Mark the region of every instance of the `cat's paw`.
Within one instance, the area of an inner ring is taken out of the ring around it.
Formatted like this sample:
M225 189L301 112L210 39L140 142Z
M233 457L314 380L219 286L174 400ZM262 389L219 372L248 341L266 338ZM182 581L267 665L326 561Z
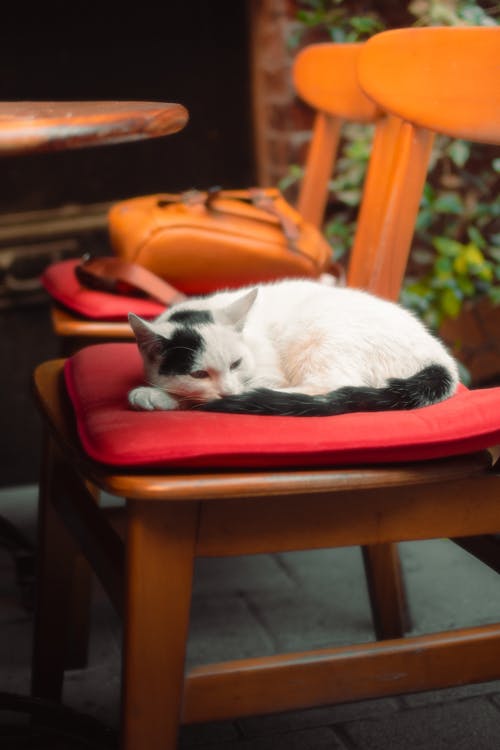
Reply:
M128 397L128 401L131 407L136 410L145 410L149 411L158 410L172 410L178 407L177 401L163 391L153 387L140 386L129 392Z

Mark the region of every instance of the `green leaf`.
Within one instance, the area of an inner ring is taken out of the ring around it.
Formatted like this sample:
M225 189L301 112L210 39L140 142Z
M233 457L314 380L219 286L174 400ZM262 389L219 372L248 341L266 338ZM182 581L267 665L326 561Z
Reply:
M464 297L470 298L474 296L476 292L475 284L467 277L459 277L457 280L457 284Z
M464 246L464 251L467 262L469 266L477 265L478 266L482 266L485 262L485 258L479 247L472 243L470 243Z
M443 290L439 300L440 309L444 316L452 318L457 317L460 311L462 303L461 295L457 295L451 288L448 288Z
M434 259L435 255L429 248L425 247L417 247L412 250L411 254L412 260L416 262L417 264L427 266L431 264Z
M496 263L500 264L500 247L490 246L488 248L488 254Z
M351 189L349 190L344 190L337 192L337 196L339 200L350 206L355 206L359 205L361 196L361 191L356 189Z
M488 296L495 306L496 305L500 305L500 287L493 287L488 290Z
M458 167L463 167L469 158L471 149L469 143L465 141L457 139L452 141L448 147L447 152L453 163Z
M459 215L462 214L464 209L462 201L459 195L453 192L442 192L436 199L434 203L434 209L436 212L443 213L455 214Z
M357 140L352 142L346 147L345 152L346 156L350 159L352 159L364 161L368 161L371 151L371 144L367 141L363 141Z
M472 225L468 227L467 232L469 238L471 242L481 249L485 249L487 244L483 236L475 226Z
M447 279L451 276L452 269L453 267L451 258L447 257L438 257L434 265L434 269L438 278L442 280Z
M435 215L432 209L422 208L419 212L417 217L416 224L415 228L417 232L422 232L429 228L432 224L434 220Z
M427 206L430 204L432 204L435 199L435 191L432 185L428 182L426 182L424 188L422 196L422 205Z
M349 22L355 31L360 35L371 35L385 28L381 22L374 18L366 16L362 17L354 16L349 19Z
M462 244L455 240L443 236L433 237L432 244L433 246L441 255L453 258L457 256L461 252L463 247Z

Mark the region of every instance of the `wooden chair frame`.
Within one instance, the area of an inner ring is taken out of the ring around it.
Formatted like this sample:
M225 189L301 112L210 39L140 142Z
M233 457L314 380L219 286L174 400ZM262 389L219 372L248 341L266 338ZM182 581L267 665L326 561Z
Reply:
M195 556L226 556L357 545L381 551L380 564L389 561L398 541L443 538L463 540L495 534L500 527L498 496L500 462L492 451L409 464L261 471L145 472L109 469L91 460L83 453L76 434L72 409L62 383L62 360L42 364L35 372L35 393L46 430L45 463L42 477L39 538L40 562L33 662L33 693L39 697L60 697L68 641L74 616L71 606L73 574L78 571L75 541L95 570L124 622L121 742L125 750L174 750L180 722L209 721L496 679L500 678L500 623L352 646L239 660L199 667L183 673ZM368 180L373 226L377 250L364 256L379 293L394 298L401 284L433 135L402 120L400 111L388 109L375 136L385 147L372 161ZM96 488L125 499L126 513L123 539L96 501ZM363 278L363 257L360 247L354 247L352 278ZM387 596L381 577L380 599Z
M352 252L348 272L348 285L371 289L393 299L398 297L406 263L405 244L398 239L398 251L403 257L398 278L391 270L394 245L392 238L386 237L382 254L376 228L384 211L385 190L390 176L385 155L391 154L399 132L400 119L388 117L364 95L357 81L356 65L363 45L359 43L345 44L327 44L307 46L295 59L293 71L294 85L298 94L316 113L302 181L296 205L304 219L320 227L322 222L329 193L329 181L335 167L342 130L346 122L373 124L375 128L374 157L370 166L356 233L356 245ZM362 547L362 552L375 630L378 638L398 637L410 628L410 619L397 547L379 544ZM51 311L53 327L60 340L63 355L68 356L83 346L91 343L132 339L133 335L128 323L85 320L54 304ZM86 647L83 642L73 651L82 655L73 664L85 664ZM391 282L385 283L385 273L391 274ZM89 587L82 583L82 592Z
M33 667L33 694L45 698L60 698L70 627L73 575L78 557L74 541L86 556L124 621L122 689L122 748L175 749L179 723L224 719L500 678L500 624L302 653L292 653L197 667L184 676L184 662L195 556L224 556L354 545L391 545L398 541L477 535L500 529L498 466L488 452L416 464L287 471L217 472L149 474L110 470L90 460L80 449L71 408L61 383L62 360L42 364L35 373L35 390L48 432L41 495L39 538L40 559ZM98 507L92 487L126 499L125 539L118 536L108 515Z

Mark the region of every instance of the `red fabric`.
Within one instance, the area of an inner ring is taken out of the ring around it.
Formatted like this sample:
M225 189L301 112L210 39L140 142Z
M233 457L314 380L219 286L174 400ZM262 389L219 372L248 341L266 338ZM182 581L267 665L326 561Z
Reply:
M142 365L136 344L101 344L84 348L66 362L65 371L66 384L76 413L78 430L85 451L94 459L107 465L156 468L179 467L279 467L320 466L411 461L463 454L500 444L500 387L470 391L462 386L455 396L442 403L412 411L361 413L327 417L291 417L236 415L184 411L162 412L136 412L127 407L127 394L130 389L143 383Z
M116 321L126 321L128 312L133 312L145 318L153 318L160 314L165 308L161 303L137 297L103 292L86 288L79 283L74 272L75 267L79 261L73 259L50 264L41 276L41 281L48 294L56 301L75 313L84 317L95 320Z

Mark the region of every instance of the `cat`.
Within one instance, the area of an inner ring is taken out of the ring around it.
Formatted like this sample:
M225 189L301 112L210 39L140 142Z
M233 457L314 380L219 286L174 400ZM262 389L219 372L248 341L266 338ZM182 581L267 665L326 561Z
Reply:
M454 394L459 380L458 365L442 344L415 315L397 303L387 301L361 290L325 285L313 280L295 279L260 284L242 289L217 292L203 297L192 297L174 305L150 323L130 312L129 320L143 359L146 386L135 387L128 395L130 407L140 410L194 409L245 414L304 416L326 416L351 412L413 409L439 402Z

